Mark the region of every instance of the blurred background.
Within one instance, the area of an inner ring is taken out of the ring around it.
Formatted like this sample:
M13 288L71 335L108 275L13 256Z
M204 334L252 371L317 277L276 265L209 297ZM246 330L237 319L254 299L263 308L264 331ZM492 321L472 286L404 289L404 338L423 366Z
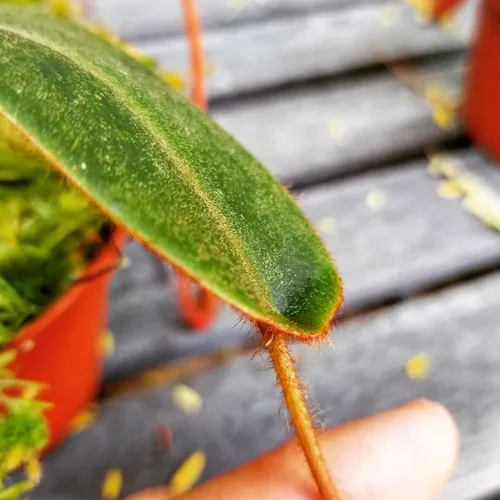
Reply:
M477 21L478 2L467 2L454 17L430 24L409 5L397 0L198 0L203 25L210 113L289 187L324 239L343 277L346 301L332 334L333 345L318 349L296 348L302 375L309 386L317 420L328 426L386 409L420 396L444 402L458 420L462 435L462 456L459 467L443 498L453 500L500 498L500 226L500 172L492 159L472 144L463 131L459 114L467 71L467 55ZM136 243L129 243L125 251L131 265L119 272L113 284L110 319L109 352L100 400L83 416L73 435L45 459L45 479L31 497L37 500L80 500L99 497L104 476L112 468L123 473L123 495L164 483L194 450L204 451L207 460L202 479L217 475L279 444L291 434L272 372L260 356L252 357L257 339L235 314L226 308L209 332L193 332L183 325L176 304L174 279L161 263ZM154 57L179 85L189 81L189 63L180 2L173 0L95 0L87 5L87 15L101 21L141 51Z

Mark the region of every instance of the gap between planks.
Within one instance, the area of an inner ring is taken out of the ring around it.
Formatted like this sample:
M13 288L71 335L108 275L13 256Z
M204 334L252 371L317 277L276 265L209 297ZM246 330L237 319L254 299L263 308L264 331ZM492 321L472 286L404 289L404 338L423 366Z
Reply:
M255 345L241 345L225 347L212 353L203 355L189 357L129 376L125 376L105 383L100 390L99 400L100 402L145 390L157 389L163 387L164 385L177 382L188 377L206 372L230 362L241 356L247 355L256 349L258 340L256 336L256 341Z

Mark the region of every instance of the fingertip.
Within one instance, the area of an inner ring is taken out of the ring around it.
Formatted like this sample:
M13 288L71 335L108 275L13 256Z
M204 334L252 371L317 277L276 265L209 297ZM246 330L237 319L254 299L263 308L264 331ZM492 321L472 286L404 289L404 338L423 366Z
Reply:
M455 468L459 445L458 428L449 411L441 404L424 399L420 399L379 414L359 419L319 433L319 440L328 464L342 497L357 500L432 500L438 496ZM318 498L317 490L297 442L291 441L283 446L230 473L212 480L181 498L197 500L216 498L220 500L233 499L236 493L239 500L248 500L258 498L262 500L312 500ZM133 497L139 500L163 500L164 490L155 490L143 496Z
M460 435L458 425L449 410L442 403L427 399L418 399L401 408L416 412L414 417L420 420L423 431L420 436L422 440L419 445L415 444L415 455L422 454L421 460L427 460L429 470L434 472L428 476L433 479L435 492L440 492L455 470L458 462L460 446Z
M425 399L419 399L382 413L350 422L340 428L333 430L325 443L324 448L336 479L349 496L357 500L398 500L402 498L409 500L429 500L435 498L445 485L456 466L459 445L458 428L449 411L441 404ZM344 450L339 458L339 448Z

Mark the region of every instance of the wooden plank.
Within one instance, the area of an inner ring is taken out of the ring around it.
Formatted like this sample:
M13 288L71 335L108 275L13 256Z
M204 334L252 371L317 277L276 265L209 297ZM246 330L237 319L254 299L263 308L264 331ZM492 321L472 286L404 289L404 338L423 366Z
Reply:
M245 0L198 0L197 5L205 29L234 26L262 20L270 20L284 17L297 16L301 17L320 10L336 10L347 6L383 3L385 0L274 0L269 2L265 1ZM142 38L149 38L166 34L175 34L182 31L182 16L181 5L179 1L159 2L155 0L93 0L91 9L93 16L105 21L112 29L127 39Z
M236 326L238 319L228 308L223 308L216 324L208 333L200 333L192 332L183 325L179 315L175 297L175 282L172 278L167 285L160 262L136 243L128 244L126 253L132 263L128 269L119 272L113 284L109 323L110 328L115 337L115 350L105 365L105 378L110 379L125 374L139 372L145 368L169 362L179 358L217 351L223 345L227 347L244 344L249 338L248 330Z
M500 488L498 469L500 462L500 340L498 321L500 302L500 272L490 276L359 318L342 323L334 336L336 350L325 347L319 352L298 347L303 375L322 411L318 415L328 426L383 410L417 397L426 397L440 401L452 411L458 421L462 435L462 457L457 473L444 499L469 500L480 498L488 490ZM201 414L187 416L173 406L169 387L106 402L97 423L82 435L72 438L45 461L46 478L32 498L39 500L52 499L78 500L98 497L101 480L108 467L120 467L125 474L125 494L152 485L164 484L174 470L189 453L199 448L207 452L208 462L204 480L252 458L283 441L288 435L284 413L278 413L280 401L274 382L275 376L262 359L244 357L208 373L186 379L205 399ZM421 382L409 381L404 372L405 363L410 356L421 351L428 353L431 369L429 377ZM170 426L175 444L171 452L159 450L155 441L155 432L159 423Z
M470 40L476 11L468 8L460 15L451 31L442 31L435 25L423 25L416 22L409 8L400 2L370 4L293 18L281 19L234 28L207 32L203 38L209 70L207 81L210 96L216 98L249 92L300 80L336 75L359 68L378 64L382 60L394 60L465 48ZM188 56L185 38L181 37L156 39L135 44L138 48L156 58L164 68L188 75Z
M283 91L248 97L214 107L213 115L217 121L237 138L287 185L310 184L338 175L386 163L405 156L420 153L425 147L457 136L457 129L442 130L434 124L430 108L407 86L384 69L333 81L323 81ZM440 83L457 96L460 92L464 70L463 54L412 65L414 72L419 74L421 79Z
M300 203L320 232L337 263L344 281L346 300L344 312L349 313L392 300L406 298L418 292L484 269L500 264L500 236L484 227L478 220L462 211L459 200L446 200L437 195L436 189L440 181L426 173L426 159L365 174L352 179L304 190L298 197ZM249 339L248 329L243 325L236 325L238 318L226 310L209 334L201 335L188 332L180 323L172 289L167 289L157 263L135 243L127 249L132 263L130 268L120 272L114 287L110 324L116 336L116 351L107 364L107 379L186 356L214 351L222 345L237 345ZM466 151L456 155L465 157L470 152Z

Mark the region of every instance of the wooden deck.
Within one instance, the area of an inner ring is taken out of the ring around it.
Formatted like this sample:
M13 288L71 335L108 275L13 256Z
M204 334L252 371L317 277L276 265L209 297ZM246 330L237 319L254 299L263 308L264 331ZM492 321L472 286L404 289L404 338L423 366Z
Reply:
M459 469L442 498L449 500L477 500L500 495L500 235L464 208L463 199L447 199L441 188L443 179L429 173L429 152L442 151L461 171L473 174L500 196L500 169L463 139L459 125L443 130L436 126L422 93L425 82L438 82L458 97L462 87L467 50L475 17L475 3L465 9L450 30L417 24L408 8L399 2L378 0L280 0L233 2L226 0L199 0L206 30L205 41L210 70L208 78L212 115L237 137L289 187L321 233L338 264L344 281L347 300L333 338L336 349L323 348L321 354L297 348L303 363L303 374L322 410L319 417L329 425L385 409L422 395L442 402L456 415L462 434L462 455ZM101 482L107 470L118 466L124 472L124 495L163 482L194 449L203 449L209 459L204 479L223 472L284 441L288 433L272 374L259 357L251 359L253 337L229 310L224 311L213 330L201 336L187 331L179 320L171 283L167 285L161 264L134 242L126 249L132 265L118 274L113 287L110 327L116 338L116 350L107 361L98 418L90 428L72 438L45 459L45 479L31 498L38 500L85 500L99 498ZM182 33L178 1L137 0L97 0L93 12L172 71L186 71L186 46ZM181 380L196 389L205 400L202 412L188 417L171 403L171 386ZM431 369L426 381L409 381L404 371L406 360L417 351L428 353ZM159 423L172 429L174 444L171 451L159 450L155 438ZM395 77L385 63L403 61L410 84Z

